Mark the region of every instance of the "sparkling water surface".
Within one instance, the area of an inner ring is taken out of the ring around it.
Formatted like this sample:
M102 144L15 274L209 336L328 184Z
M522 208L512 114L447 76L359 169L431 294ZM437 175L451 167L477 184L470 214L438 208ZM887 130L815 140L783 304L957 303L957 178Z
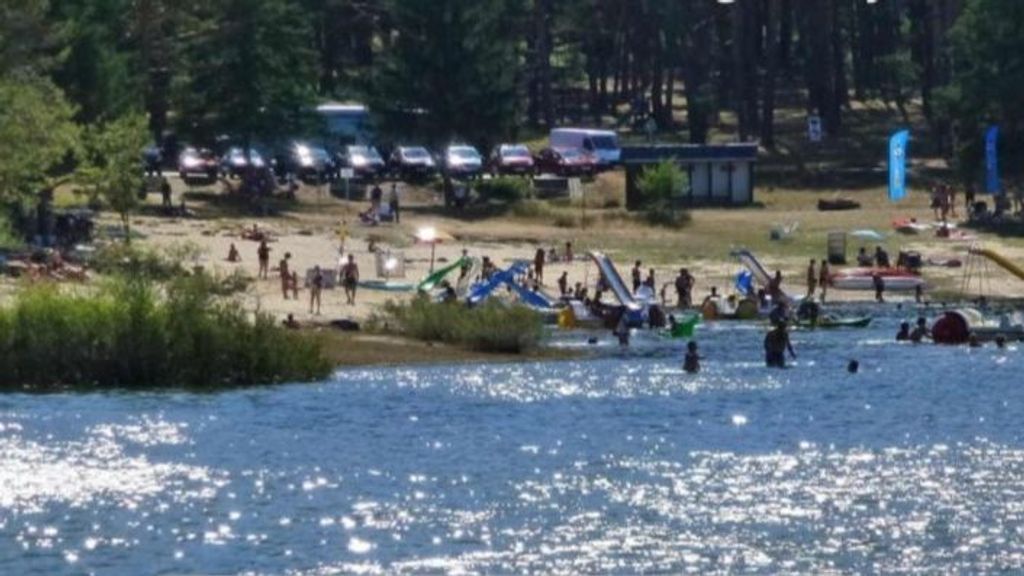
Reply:
M723 323L698 330L705 370L695 377L681 372L681 342L640 334L629 351L618 351L606 334L592 347L584 334L558 335L553 345L596 349L601 358L565 362L344 370L327 382L205 394L141 392L45 395L0 394L0 574L166 574L615 573L968 573L1024 571L1024 444L1020 435L1024 403L1024 351L899 345L892 342L900 312L894 311L868 329L794 333L798 361L789 371L762 368L762 326ZM850 358L861 361L861 374L845 373Z

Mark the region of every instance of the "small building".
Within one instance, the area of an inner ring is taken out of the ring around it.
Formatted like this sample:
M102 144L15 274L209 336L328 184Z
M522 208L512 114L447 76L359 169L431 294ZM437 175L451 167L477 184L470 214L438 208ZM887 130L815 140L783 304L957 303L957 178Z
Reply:
M722 206L739 206L753 204L754 168L757 160L758 146L752 143L717 145L651 145L622 147L621 160L626 172L626 209L641 209L643 202L636 183L645 168L668 159L676 163L689 175L688 186L680 195L680 203L689 206L711 205Z

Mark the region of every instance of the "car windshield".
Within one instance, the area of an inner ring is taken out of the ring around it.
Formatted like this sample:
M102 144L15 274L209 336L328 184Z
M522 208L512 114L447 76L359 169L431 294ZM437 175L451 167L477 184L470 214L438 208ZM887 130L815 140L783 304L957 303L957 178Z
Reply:
M449 155L460 159L479 159L480 157L476 150L470 147L450 147L448 153Z
M412 159L419 159L428 158L429 156L425 149L418 147L413 148L404 148L402 151L402 155L407 158Z
M523 145L513 145L509 146L501 146L500 153L503 157L514 158L525 158L530 156L529 149Z
M311 157L317 159L324 159L328 157L327 152L323 148L301 145L297 147L298 154Z
M618 148L617 138L613 136L592 136L590 139L596 149L614 150Z
M367 159L380 159L378 152L374 148L366 146L353 146L349 148L350 157L361 157Z

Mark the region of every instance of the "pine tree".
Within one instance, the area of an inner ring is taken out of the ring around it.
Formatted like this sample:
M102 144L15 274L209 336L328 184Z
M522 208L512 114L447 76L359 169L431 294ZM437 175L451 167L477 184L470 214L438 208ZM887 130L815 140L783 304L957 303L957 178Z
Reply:
M433 143L442 143L455 137L483 145L492 143L508 133L518 121L520 112L517 88L520 76L520 53L512 22L527 11L517 9L517 0L440 0L429 2L418 0L394 0L392 13L396 36L392 50L386 55L374 84L372 108L384 118L384 130L406 135L412 130Z

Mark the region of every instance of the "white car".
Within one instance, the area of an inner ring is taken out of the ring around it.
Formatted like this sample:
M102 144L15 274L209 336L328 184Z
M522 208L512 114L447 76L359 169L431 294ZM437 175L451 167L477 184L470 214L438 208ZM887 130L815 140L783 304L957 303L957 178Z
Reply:
M479 152L473 147L468 145L451 145L444 152L445 166L449 174L454 177L474 177L480 174L483 170L483 159Z

